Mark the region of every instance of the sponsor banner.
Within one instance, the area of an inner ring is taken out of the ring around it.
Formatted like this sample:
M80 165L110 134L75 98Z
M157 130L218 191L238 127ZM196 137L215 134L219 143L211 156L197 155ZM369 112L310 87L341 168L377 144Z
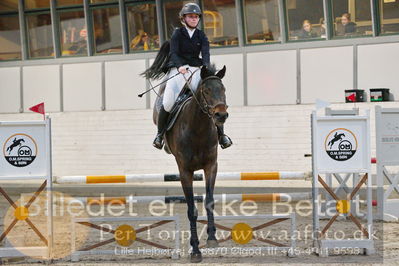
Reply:
M324 117L318 117L313 120L314 133L313 140L316 166L319 172L331 173L344 172L367 172L370 167L370 148L369 125L369 118L364 116L350 116L334 117L326 116Z
M348 129L344 128L338 128L332 130L325 139L324 149L327 153L333 160L340 161L346 161L352 158L356 152L358 145L357 139L354 133Z
M41 122L28 123L24 124L24 122L19 123L13 122L14 123L0 122L0 143L1 147L0 170L0 178L9 176L24 177L29 180L29 176L42 176L44 179L47 175L46 144L46 122Z

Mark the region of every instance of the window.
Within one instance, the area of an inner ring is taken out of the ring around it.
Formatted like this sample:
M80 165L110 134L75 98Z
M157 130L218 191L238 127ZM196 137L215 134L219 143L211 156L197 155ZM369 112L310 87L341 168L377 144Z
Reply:
M18 11L18 0L2 0L0 3L0 12L14 11Z
M182 26L182 25L179 18L179 13L184 3L184 2L179 1L167 0L164 3L164 11L165 23L166 39L170 39L173 33L175 28L178 28Z
M204 0L204 4L203 19L204 30L208 37L211 46L227 46L238 45L237 22L235 0Z
M25 14L27 25L28 36L29 44L29 57L33 58L44 57L49 57L54 55L53 43L51 22L51 18L50 14L46 12L37 14L35 13L30 14Z
M90 0L90 3L94 4L95 3L101 3L114 2L118 2L114 0Z
M342 37L349 37L367 35L372 35L372 31L371 8L370 1L360 0L332 0L333 22L334 31L335 36Z
M203 0L204 5L202 9L202 17L203 29L209 40L211 46L238 45L236 12L234 0ZM178 15L185 2L171 0L167 0L164 4L165 28L167 38L170 38L173 33L174 29L182 26Z
M21 48L20 29L18 13L18 0L4 0L0 2L0 60L8 60L21 59Z
M127 6L127 22L129 41L129 46L131 51L144 51L158 49L159 47L159 37L158 33L157 20L156 7L155 3L148 3L146 4L136 4Z
M398 33L399 31L399 0L379 0L380 4L381 20L381 33L383 34L387 34Z
M288 34L289 40L302 40L320 38L326 38L326 32L324 20L323 1L321 0L286 0L286 7Z
M25 8L24 16L26 25L28 44L28 58L42 58L54 56L54 52L52 30L52 24L50 12L50 0L24 0Z
M279 19L278 0L245 0L244 5L246 33L246 44L254 44L272 42L280 41L280 30Z
M87 31L85 23L84 14L83 10L79 11L61 11L57 14L59 14L60 38L60 42L61 52L62 56L79 55L87 55Z
M119 10L118 6L112 7L105 6L107 7L95 8L92 11L92 18L94 38L95 48L95 53L99 54L104 53L122 53L122 45L121 28Z
M18 15L12 15L8 16L0 16L0 60L4 60L21 59L21 50L20 31Z
M50 6L50 0L25 0L25 9L32 9L49 8Z
M83 5L83 0L57 0L57 7L68 6L79 5Z

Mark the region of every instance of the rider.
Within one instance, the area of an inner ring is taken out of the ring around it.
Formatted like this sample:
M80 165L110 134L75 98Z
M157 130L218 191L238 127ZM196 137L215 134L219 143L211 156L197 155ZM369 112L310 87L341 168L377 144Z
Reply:
M170 78L178 73L182 73L167 81L163 99L163 103L160 109L158 119L158 130L153 146L159 149L163 148L163 136L166 129L169 114L180 92L188 79L192 76L190 84L192 89L196 90L201 79L199 70L202 65L209 67L210 63L209 42L207 37L203 31L197 28L202 13L200 7L195 3L186 3L179 13L180 20L183 26L175 30L171 38L170 45L170 61L168 65L170 68L166 78ZM223 126L217 126L218 135L219 139L219 143L223 149L230 147L233 144L231 140L224 132ZM198 56L201 52L202 59Z

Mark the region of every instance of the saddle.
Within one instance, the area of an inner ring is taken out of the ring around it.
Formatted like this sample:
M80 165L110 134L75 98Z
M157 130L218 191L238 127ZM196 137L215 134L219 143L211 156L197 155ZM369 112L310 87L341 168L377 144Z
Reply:
M192 93L188 86L187 87L187 83L181 91L175 102L169 115L166 128L165 133L173 128L173 126L175 123L181 111L186 104L190 101L192 97ZM158 110L162 107L163 94L161 94L159 100L156 101L156 107ZM166 153L171 154L166 138L164 138L164 149Z
M170 130L171 130L181 111L186 104L191 100L192 96L192 92L186 84L180 93L175 102L170 112L167 124L166 131L166 132Z

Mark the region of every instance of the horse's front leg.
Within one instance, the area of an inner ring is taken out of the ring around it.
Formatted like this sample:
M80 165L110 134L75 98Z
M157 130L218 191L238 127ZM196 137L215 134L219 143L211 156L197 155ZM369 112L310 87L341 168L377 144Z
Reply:
M180 174L181 182L188 208L188 212L187 212L190 223L190 229L191 235L190 240L190 244L192 247L192 251L190 260L194 263L202 262L202 255L199 249L199 241L197 231L197 223L198 211L195 205L193 191L193 173L194 172L180 169Z
M216 178L217 172L217 162L215 162L215 163L204 169L205 174L206 190L205 209L206 208L208 222L207 229L208 236L207 243L207 247L212 248L217 247L218 243L216 239L216 228L214 222L214 199L213 197Z

